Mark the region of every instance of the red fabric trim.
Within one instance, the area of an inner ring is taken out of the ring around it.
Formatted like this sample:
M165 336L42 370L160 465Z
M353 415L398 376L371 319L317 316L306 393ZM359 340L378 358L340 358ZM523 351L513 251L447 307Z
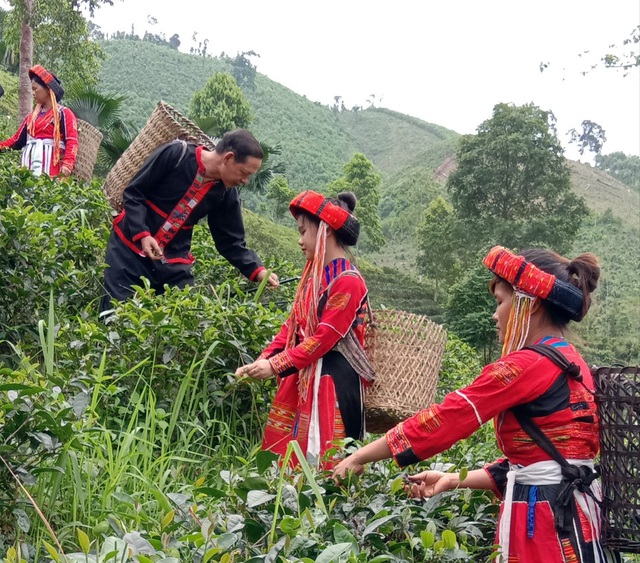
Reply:
M250 281L254 281L258 274L260 272L267 269L263 266L260 266L254 270L248 278Z
M125 215L124 209L113 221L113 227L116 234L128 248L141 257L146 257L146 255L136 246L130 241L126 237L118 225L123 219ZM189 265L194 263L195 259L191 252L189 252L186 258L177 257L175 258L163 258L162 261L168 264L185 264ZM135 236L140 237L142 233ZM150 233L146 232L146 234L150 236Z
M146 200L145 203L147 205L155 212L163 218L166 219L168 216L168 214L154 204L149 200Z
M136 254L143 257L146 257L144 253L130 241L126 238L124 234L118 225L124 218L125 214L124 210L114 219L113 224L114 231L118 237L122 240L125 245Z
M167 216L164 223L158 230L154 236L160 247L164 249L184 226L188 218L195 208L200 204L214 184L211 182L204 182L203 171L198 170L196 176L193 181L181 199Z
M275 374L279 374L287 370L295 367L286 350L280 353L275 355L268 360Z
M144 231L140 233L139 233L132 237L133 242L136 242L141 239L147 236L151 236L151 233L148 231Z
M385 437L388 446L394 458L406 451L412 448L411 442L405 435L402 422L396 426L387 432Z
M146 200L145 203L146 204L155 212L163 218L165 219L169 216L165 212L154 204L149 200ZM181 229L186 230L191 230L193 229L193 225L190 226L186 225L182 225Z
M164 258L163 261L168 264L193 264L195 261L195 259L191 253L189 252L187 258L175 257L177 258Z
M196 147L195 154L199 172L205 172L205 167L202 160L202 151L207 149L202 145Z

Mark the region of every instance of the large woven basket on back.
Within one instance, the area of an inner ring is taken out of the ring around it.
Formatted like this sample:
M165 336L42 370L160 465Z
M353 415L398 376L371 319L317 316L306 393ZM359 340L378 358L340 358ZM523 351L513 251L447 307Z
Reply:
M147 121L134 140L107 175L103 190L111 206L118 210L122 210L122 194L130 181L154 149L174 139L180 139L190 141L214 149L214 142L202 130L172 107L164 102L160 101Z
M603 494L602 517L603 543L612 549L632 553L640 553L640 367L601 367L594 374L600 431L600 466Z
M430 405L435 396L439 373L446 340L446 332L444 328L424 316L397 310L374 310L373 322L367 326L366 343L367 354L376 372L376 379L366 396L365 402L366 424L367 432L378 433L385 432L396 424Z
M73 171L73 175L88 182L92 180L94 167L96 162L99 148L103 138L102 134L96 127L83 120L77 119L78 139L78 151Z

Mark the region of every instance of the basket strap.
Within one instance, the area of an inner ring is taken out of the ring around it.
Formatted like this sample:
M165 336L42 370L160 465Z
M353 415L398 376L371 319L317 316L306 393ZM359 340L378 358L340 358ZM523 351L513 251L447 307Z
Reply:
M555 517L555 524L558 531L570 531L575 516L574 512L573 493L575 489L589 495L599 506L602 502L595 497L590 488L591 482L599 476L597 471L570 464L544 432L522 408L522 404L511 409L520 425L523 429L542 450L561 466L563 478L556 502L557 507ZM560 352L552 346L542 344L525 347L546 357L562 370L561 373L574 378L578 381L588 390L582 381L582 377L578 366L570 361Z
M545 344L536 344L522 348L534 351L544 356L553 362L558 367L562 370L562 373L574 379L582 385L591 395L595 395L595 392L587 387L584 383L582 374L580 368L577 364L570 362L563 353L553 346Z
M181 163L186 154L188 146L188 144L185 140L179 139L176 140L182 144L181 152L178 160L174 168L176 170Z

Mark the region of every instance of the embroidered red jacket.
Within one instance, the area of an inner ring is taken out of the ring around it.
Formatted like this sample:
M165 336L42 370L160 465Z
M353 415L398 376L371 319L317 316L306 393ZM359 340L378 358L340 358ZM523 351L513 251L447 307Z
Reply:
M570 459L593 459L599 450L596 406L592 395L579 383L560 374L560 369L548 359L531 350L521 350L510 354L485 367L479 376L467 387L448 394L442 403L433 405L400 424L387 433L387 442L398 464L404 466L429 458L447 449L456 442L469 436L487 421L493 419L499 446L511 463L526 465L551 458L523 431L510 408L527 403L532 418L551 440L563 456ZM554 345L572 361L579 365L587 388L593 389L593 381L588 367L577 351L562 339L543 339L546 344Z
M59 105L61 139L66 145L58 165L51 164L51 170L45 171L51 176L57 176L63 165L73 171L78 151L78 142L77 121L73 112L69 108ZM13 136L0 143L0 149L21 149L25 147L28 137L27 128L33 118L31 112L24 120L19 128ZM52 109L36 118L35 127L35 139L54 139L54 125Z
M324 294L331 281L338 278L331 286L330 293L327 297L317 329L313 334L305 334L306 318L297 319L300 330L297 336L298 344L293 348L285 350L289 328L289 321L283 324L280 331L269 346L261 354L260 358L268 358L276 374L280 376L290 375L321 358L335 346L340 338L353 328L362 345L364 341L364 327L363 322L365 314L367 288L362 278L354 275L337 276L345 270L355 269L347 259L337 259L326 266L320 293Z

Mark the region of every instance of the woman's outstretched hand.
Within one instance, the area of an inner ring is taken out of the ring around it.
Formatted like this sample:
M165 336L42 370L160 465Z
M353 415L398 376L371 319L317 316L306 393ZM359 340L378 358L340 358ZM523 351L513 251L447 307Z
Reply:
M458 486L458 474L446 473L440 471L428 470L415 475L407 476L408 482L405 486L405 490L410 497L422 499L430 498L438 494L452 489Z
M270 363L267 359L260 359L252 363L238 368L235 373L236 376L249 376L256 379L260 379L264 380L276 374L275 373Z
M346 477L349 471L351 471L357 475L361 475L364 471L365 465L357 461L355 455L351 455L340 462L333 470L333 478L336 484L340 484L342 480Z

